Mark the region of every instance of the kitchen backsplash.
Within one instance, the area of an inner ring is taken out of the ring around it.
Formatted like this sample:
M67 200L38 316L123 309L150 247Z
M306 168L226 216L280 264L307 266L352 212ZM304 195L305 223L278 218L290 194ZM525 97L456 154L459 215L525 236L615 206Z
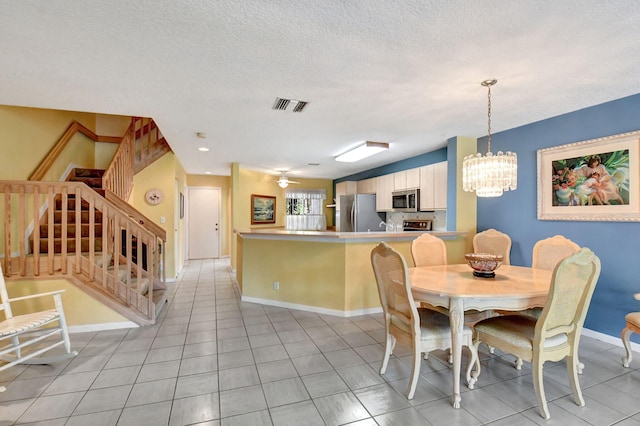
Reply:
M406 219L432 220L432 230L439 231L444 231L447 229L446 224L446 210L439 210L432 212L401 213L397 212L386 212L386 222L391 221L397 225L399 230L402 226L402 222Z

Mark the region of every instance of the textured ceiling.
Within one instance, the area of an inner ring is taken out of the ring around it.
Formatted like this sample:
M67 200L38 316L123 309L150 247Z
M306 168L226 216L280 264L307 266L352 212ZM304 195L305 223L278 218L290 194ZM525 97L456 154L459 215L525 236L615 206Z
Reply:
M320 2L301 0L153 0L29 0L0 2L0 104L149 117L154 118L188 173L229 175L232 162L274 173L278 169L290 170L294 176L336 178L440 148L450 136L462 135L477 137L486 135L486 89L479 84L486 78L499 79L493 89L492 132L496 132L640 92L640 2L593 0L517 1L419 0L325 0ZM338 163L332 158L364 140L390 142L391 150L357 163ZM309 101L304 113L271 110L277 96ZM204 144L211 149L207 154L196 149ZM198 139L195 132L206 132L207 139Z

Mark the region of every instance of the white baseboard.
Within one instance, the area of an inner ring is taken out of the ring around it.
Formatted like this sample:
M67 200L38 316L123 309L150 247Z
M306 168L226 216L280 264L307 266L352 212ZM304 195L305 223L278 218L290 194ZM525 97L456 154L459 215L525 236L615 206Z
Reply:
M593 338L597 340L617 346L621 348L624 348L622 341L620 336L613 336L598 332L588 329L584 328L582 335ZM640 352L640 344L632 342L630 342L631 350L634 352Z
M382 308L374 308L349 311L345 311L323 308L313 306L290 303L267 299L264 299L242 296L241 300L247 302L279 307L283 308L300 310L310 312L341 317L351 317L371 314L382 313Z
M72 326L68 326L69 333L75 333L90 332L111 330L129 328L138 328L139 326L133 322L129 321L124 322L104 323L96 324L92 324Z

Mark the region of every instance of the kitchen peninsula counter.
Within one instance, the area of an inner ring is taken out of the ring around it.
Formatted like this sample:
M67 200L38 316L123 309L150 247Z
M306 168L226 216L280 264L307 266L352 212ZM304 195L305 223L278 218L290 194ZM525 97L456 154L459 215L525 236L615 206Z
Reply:
M450 239L454 239L460 236L464 236L467 232L451 231L437 231L395 232L376 231L370 232L339 232L326 230L324 231L298 231L286 230L282 228L268 228L264 229L252 229L248 231L236 231L242 238L257 239L284 239L305 241L364 241L371 240L386 241L390 240L397 241L411 241L423 233L427 233L438 237L444 240Z
M370 252L380 241L384 241L403 254L409 267L413 266L410 250L411 242L424 232L345 232L323 231L290 231L280 228L264 228L245 231L236 231L238 238L238 252L236 277L244 301L342 316L351 316L379 312L380 306L377 288L370 261ZM443 239L448 248L450 264L463 262L466 232L446 231L426 231Z

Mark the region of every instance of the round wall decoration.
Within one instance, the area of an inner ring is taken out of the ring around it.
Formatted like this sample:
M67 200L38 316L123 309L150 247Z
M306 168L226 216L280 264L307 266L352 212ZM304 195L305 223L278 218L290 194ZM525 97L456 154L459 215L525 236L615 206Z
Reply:
M156 205L162 202L164 198L163 192L160 189L156 188L151 188L146 192L145 196L146 202L152 205Z

